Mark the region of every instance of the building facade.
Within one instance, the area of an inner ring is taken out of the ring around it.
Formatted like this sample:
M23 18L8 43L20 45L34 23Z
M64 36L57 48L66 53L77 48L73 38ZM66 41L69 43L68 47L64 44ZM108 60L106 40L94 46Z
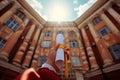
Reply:
M0 79L3 80L13 80L19 73L25 69L32 67L37 70L46 60L50 50L50 48L56 45L56 36L59 34L63 34L64 38L64 46L69 48L69 58L68 62L69 68L68 66L69 72L69 79L67 80L97 80L95 79L102 80L119 80L120 78L120 1L118 0L98 0L92 7L76 20L72 22L63 22L59 23L46 21L33 10L28 3L24 0L1 0L0 3ZM63 70L57 75L60 75L63 80L65 80L64 73L64 67Z

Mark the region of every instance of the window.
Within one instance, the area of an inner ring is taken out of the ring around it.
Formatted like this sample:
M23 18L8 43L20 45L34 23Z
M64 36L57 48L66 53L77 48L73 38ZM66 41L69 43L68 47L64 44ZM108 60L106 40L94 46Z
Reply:
M44 64L46 62L47 58L46 56L41 56L40 58L39 56L38 62L38 66L42 66L42 64Z
M9 18L6 22L5 24L10 28L15 31L16 31L16 30L19 26L19 25L13 18Z
M82 64L80 60L80 57L78 56L72 56L72 65L75 66L82 66Z
M114 59L120 59L120 44L115 44L117 45L113 45L113 46L109 48L110 52L112 55Z
M68 36L71 37L72 36L76 36L75 32L74 31L70 31L69 33L68 31Z
M23 20L25 16L22 12L18 11L15 13L20 19L22 19Z
M41 47L45 48L49 48L51 44L50 41L42 41L41 46Z
M97 18L94 18L93 22L92 20L93 24L94 25L95 25L102 21L100 17L95 17Z
M75 40L71 41L70 42L70 47L73 48L78 48L78 42Z
M98 30L98 33L100 37L102 37L110 33L110 29L109 31L108 27L104 26Z
M52 32L48 31L49 32L45 32L44 36L47 37L52 37Z
M1 38L0 39L0 49L2 49L6 42L6 41Z
M57 34L62 34L64 37L64 33L62 31L58 31L60 32L57 32Z

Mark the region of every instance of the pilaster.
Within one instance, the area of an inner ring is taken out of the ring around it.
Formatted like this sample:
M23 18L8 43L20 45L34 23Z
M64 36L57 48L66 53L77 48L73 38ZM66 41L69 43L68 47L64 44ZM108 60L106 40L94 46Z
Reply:
M120 25L120 14L116 12L113 8L108 8L108 10L107 10L112 17L113 15L113 17Z
M92 23L88 23L88 27L89 27L91 34L92 32L92 36L93 36L97 46L100 52L100 54L103 60L105 66L106 65L112 64L112 60L110 55L109 54L109 53L106 48L103 42L102 43L102 39L100 39L96 32L95 33L94 27Z
M87 52L90 62L92 70L93 69L97 69L98 67L98 65L97 65L95 57L92 49L90 45L90 43L84 28L83 27L81 31L82 31L84 42L85 40L85 45Z
M36 44L40 33L40 29L38 27L37 29L34 36L31 44L29 48L25 57L25 59L23 63L24 68L25 67L29 67L30 62L33 55L33 54L35 47L37 44Z
M33 24L28 26L31 27L26 36L25 37L25 38L22 45L21 46L18 50L18 51L15 56L13 60L13 63L16 64L20 64L24 54L25 54L27 48L30 43L31 42L29 42L31 38L35 28L35 25Z

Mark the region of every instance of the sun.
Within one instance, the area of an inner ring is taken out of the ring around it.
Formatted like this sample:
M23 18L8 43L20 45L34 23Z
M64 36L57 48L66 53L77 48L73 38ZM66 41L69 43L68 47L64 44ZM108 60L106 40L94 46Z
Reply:
M67 12L69 12L66 6L65 5L55 4L50 7L52 8L48 10L51 10L48 12L49 16L49 20L50 19L49 21L57 21L58 22L65 21L68 17L69 13Z

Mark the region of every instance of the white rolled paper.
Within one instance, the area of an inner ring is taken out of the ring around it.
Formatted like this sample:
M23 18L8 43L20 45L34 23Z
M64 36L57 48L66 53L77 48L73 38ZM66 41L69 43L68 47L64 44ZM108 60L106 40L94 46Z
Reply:
M60 48L57 50L56 59L55 61L60 60L64 61L64 50L61 48Z
M60 70L62 66L63 66L64 62L64 49L62 48L58 48L56 55L55 62L56 65ZM63 34L58 34L56 38L56 43L59 44L64 44L64 38Z

